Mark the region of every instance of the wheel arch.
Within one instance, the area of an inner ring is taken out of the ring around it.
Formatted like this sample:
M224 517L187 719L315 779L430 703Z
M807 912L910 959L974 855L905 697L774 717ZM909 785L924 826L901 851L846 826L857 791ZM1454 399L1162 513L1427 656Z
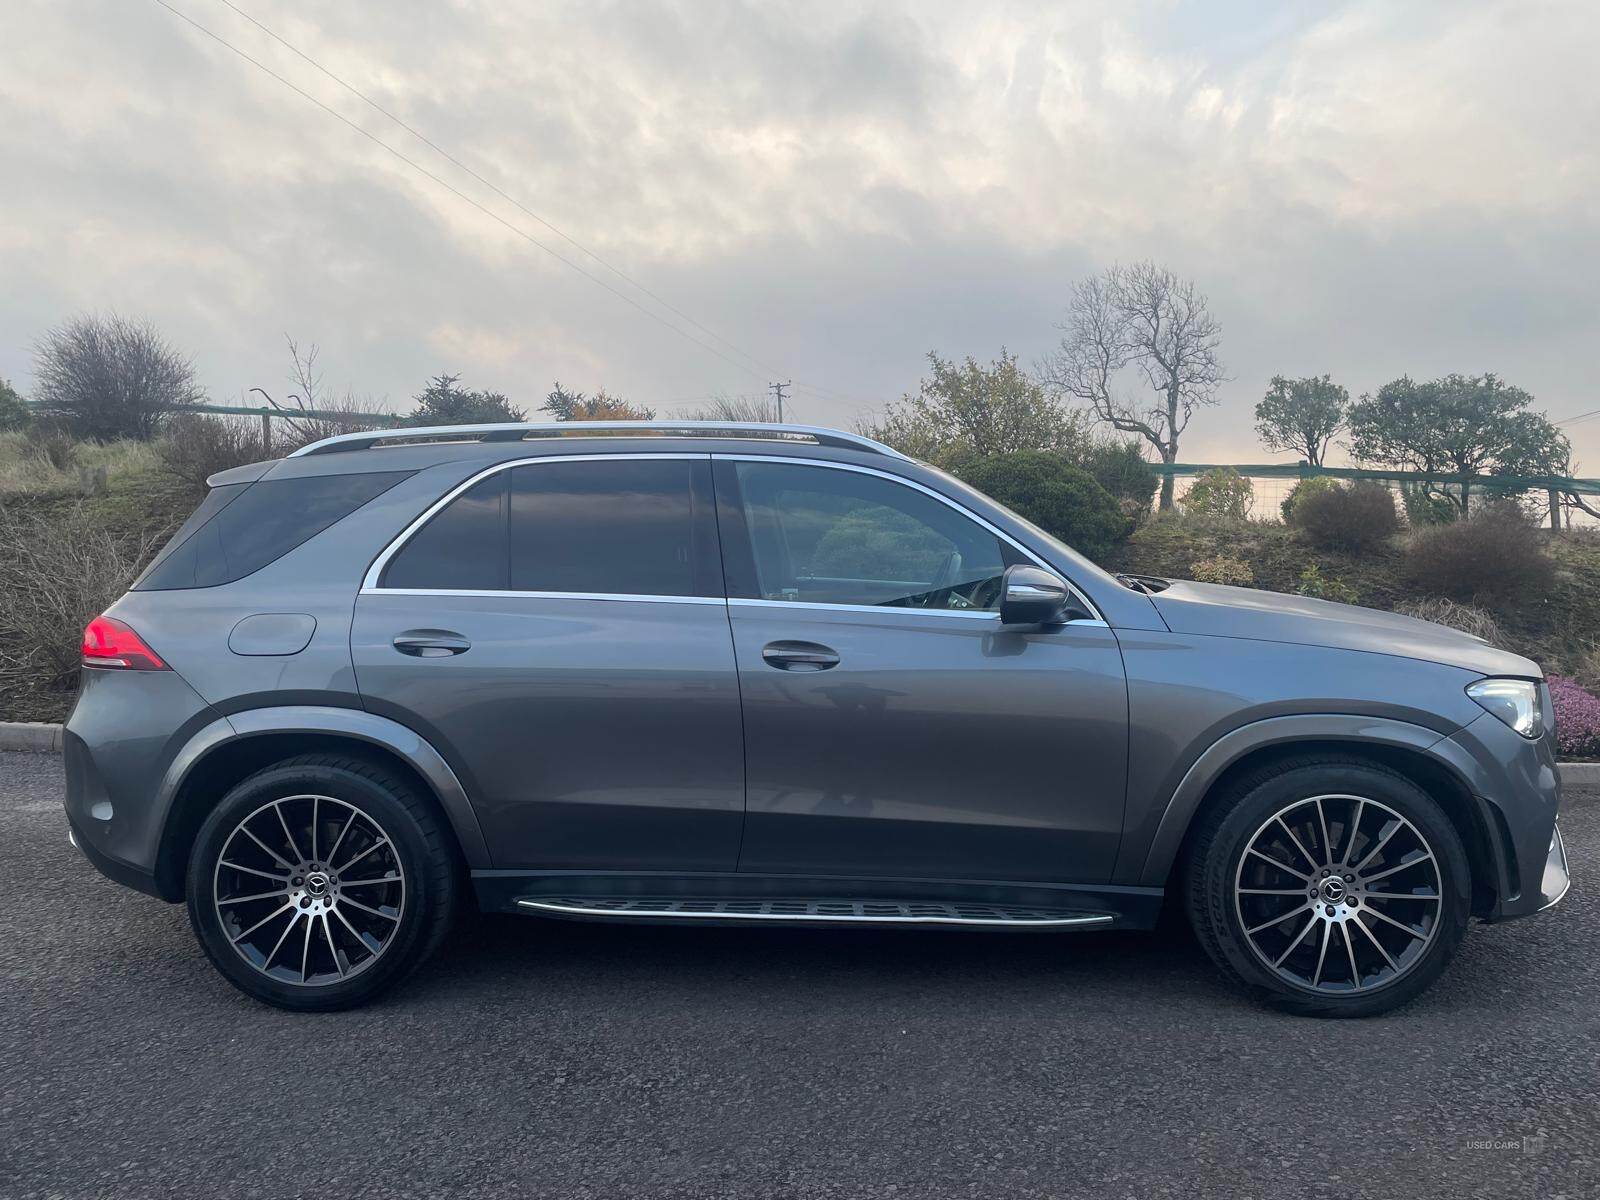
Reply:
M407 779L423 798L435 804L450 830L468 869L490 866L487 846L474 811L457 776L437 750L415 732L397 722L358 710L306 706L246 710L199 730L171 764L161 787L160 806L165 811L154 876L159 893L168 900L182 900L190 850L197 832L216 800L236 783L270 763L309 752L353 753L380 763Z
M1501 898L1516 894L1516 880L1509 878L1502 832L1491 807L1476 796L1469 782L1474 768L1459 745L1441 733L1405 722L1364 717L1290 717L1254 723L1220 738L1194 762L1172 795L1145 858L1140 884L1163 886L1185 854L1192 834L1212 807L1226 800L1232 781L1275 760L1323 754L1362 758L1395 771L1422 788L1439 803L1462 837L1474 875L1473 914L1491 916Z

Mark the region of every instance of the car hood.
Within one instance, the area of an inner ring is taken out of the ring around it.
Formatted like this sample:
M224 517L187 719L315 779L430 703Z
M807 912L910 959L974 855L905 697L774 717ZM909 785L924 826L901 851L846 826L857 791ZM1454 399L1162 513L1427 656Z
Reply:
M1445 626L1389 612L1268 591L1187 581L1175 581L1149 597L1168 627L1175 633L1234 637L1380 653L1441 663L1488 675L1543 677L1538 666L1528 658L1498 649L1479 638Z

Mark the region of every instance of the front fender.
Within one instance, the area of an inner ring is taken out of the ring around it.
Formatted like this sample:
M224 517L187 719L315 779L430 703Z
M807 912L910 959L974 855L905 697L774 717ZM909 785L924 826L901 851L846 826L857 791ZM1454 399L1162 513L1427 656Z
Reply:
M301 733L343 736L384 748L401 758L423 778L439 799L469 868L482 869L492 865L482 830L464 788L447 762L427 740L401 723L357 709L300 705L258 708L232 714L198 730L169 765L160 788L157 808L168 815L185 781L204 760L225 746L252 737Z
M1346 742L1391 747L1425 754L1462 782L1465 790L1472 792L1469 782L1477 770L1470 756L1444 733L1393 718L1338 714L1297 714L1263 719L1234 729L1217 739L1194 760L1162 809L1152 836L1141 846L1130 834L1120 852L1115 882L1154 886L1165 885L1191 821L1210 788L1230 766L1263 747L1300 742Z

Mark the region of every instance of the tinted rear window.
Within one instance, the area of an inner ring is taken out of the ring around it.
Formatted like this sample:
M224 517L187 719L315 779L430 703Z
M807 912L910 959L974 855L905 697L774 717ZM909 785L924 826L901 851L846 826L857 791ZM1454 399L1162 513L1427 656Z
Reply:
M617 595L716 596L722 595L709 467L703 459L619 459L546 462L506 469L481 481L450 502L397 552L383 572L380 587L400 589L553 592Z
M470 488L452 501L415 534L389 562L379 586L401 589L505 590L508 586L507 514L506 495L510 472L500 471Z
M246 488L213 507L210 519L201 520L211 495L185 526L192 531L180 541L177 536L136 585L137 590L163 590L213 586L233 582L273 562L405 478L411 472L384 472L259 481L250 485L228 485Z
M708 463L684 459L618 459L605 461L552 462L513 468L510 502L510 578L512 590L669 596L711 595L721 591L713 588L714 520L707 501L697 502L694 474L708 470Z

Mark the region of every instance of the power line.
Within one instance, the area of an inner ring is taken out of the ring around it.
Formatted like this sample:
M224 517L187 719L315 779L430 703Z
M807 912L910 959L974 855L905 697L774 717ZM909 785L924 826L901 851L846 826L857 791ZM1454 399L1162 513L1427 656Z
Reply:
M1595 417L1600 415L1600 409L1590 410L1590 411L1565 418L1552 422L1556 425L1566 425L1581 422Z
M779 373L777 368L763 362L709 328L601 257L450 153L417 129L379 104L369 96L332 71L229 0L220 0L221 3L403 130L410 134L455 166L643 294L705 334L768 373Z
M163 0L153 0L157 4L338 120L390 154L520 237L625 302L652 320L740 370L761 379L762 373L732 358L657 314L504 218L281 75Z
M778 423L782 424L784 419L783 406L785 397L784 390L793 386L792 381L773 382L768 385L776 399L776 414Z

